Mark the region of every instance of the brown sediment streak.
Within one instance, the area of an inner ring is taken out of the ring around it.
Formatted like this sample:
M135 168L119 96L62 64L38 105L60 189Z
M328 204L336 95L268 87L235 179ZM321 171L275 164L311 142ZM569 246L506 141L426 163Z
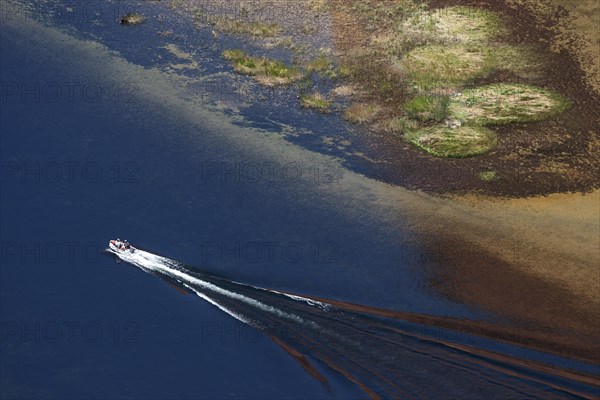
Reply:
M335 364L329 359L325 357L321 357L321 359L327 366L336 371L346 378L349 381L355 384L369 396L372 400L378 400L382 398L373 391L374 390L369 389L366 385L356 378L354 376Z
M302 366L304 370L308 372L311 376L323 384L325 384L329 381L321 374L318 371L306 358L305 356L298 351L292 347L284 343L273 335L269 335L270 339L274 341L278 345Z
M344 353L344 358L345 358L369 373L374 377L378 378L382 382L388 385L392 389L399 393L402 392L402 388L396 383L392 382L381 374L377 372L363 364L359 363L356 359L349 355L353 353Z
M569 371L563 370L558 371L557 369L533 361L516 359L493 352L445 342L437 340L434 341L463 352L497 361L499 361L518 366L526 367L533 370L567 378L590 385L599 386L598 380L591 377L575 374ZM555 389L588 399L596 399L591 395L573 390L550 382L527 375L516 372L508 368L496 365L485 360L472 360L473 364L478 364L485 367L494 369L505 374L527 380L537 382Z
M283 342L273 335L268 335L272 340L294 358L309 374L322 383L327 383L326 378L321 375L308 361L301 353L292 347L283 343ZM336 371L346 378L349 381L357 385L362 390L372 399L379 400L381 397L350 373L332 362L331 360L323 355L319 355L319 359L330 368ZM316 341L312 340L304 335L302 335L304 339L316 345Z
M359 383L358 378L354 378L350 372L344 370L340 367L333 365L331 361L320 352L316 357L333 369L339 372L351 381L359 386L372 398L380 398L372 390L367 389L366 385ZM398 393L403 392L400 386L379 374L352 358L346 353L344 353L343 357L379 379L389 385L389 388L393 388ZM304 362L310 365L304 356L290 346L283 343L273 335L268 336L286 351L291 351L290 355L294 358L304 367ZM320 345L317 341L305 335L300 334L305 341L310 343L315 346ZM294 355L297 354L304 361L302 361ZM316 370L314 371L319 375L320 375ZM352 377L354 379L349 379L348 377ZM311 364L310 368L314 369ZM308 372L314 376L310 371Z
M302 296L306 298L330 304L338 308L350 311L386 317L410 322L447 328L473 333L472 327L481 328L481 337L486 337L516 345L520 344L485 334L491 332L492 328L487 328L476 322L467 322L440 317L428 316L404 312L383 309L334 300L311 296ZM387 327L405 335L441 344L464 352L502 362L508 363L579 382L585 384L600 387L600 378L590 375L540 363L535 361L518 359L496 353L425 336L393 327ZM529 380L534 380L559 389L571 392L570 390L528 377ZM573 393L585 398L586 395L579 393ZM511 371L511 375L522 377ZM502 367L492 366L497 369Z
M581 374L529 360L518 359L498 353L458 344L405 331L401 329L390 327L390 329L404 335L408 335L422 340L437 343L445 346L473 356L485 358L485 359L470 358L469 362L476 365L495 370L502 373L529 381L537 382L555 389L562 391L584 398L595 399L591 395L580 392L540 379L524 374L519 373L499 365L498 366L487 360L502 362L514 366L524 367L535 371L566 378L589 385L596 386L600 386L600 382L597 377ZM452 359L463 363L465 358L448 353L444 355L445 360Z

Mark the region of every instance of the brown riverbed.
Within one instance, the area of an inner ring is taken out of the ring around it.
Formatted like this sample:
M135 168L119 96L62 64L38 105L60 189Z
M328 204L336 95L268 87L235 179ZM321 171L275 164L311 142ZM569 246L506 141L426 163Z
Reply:
M438 262L429 272L431 288L458 302L484 309L510 321L512 326L520 326L520 334L514 340L526 345L596 363L600 362L600 299L598 295L600 291L600 217L599 213L600 191L585 195L569 194L524 199L502 200L472 196L453 199L451 203L441 204L437 212L427 221L420 221L428 256Z

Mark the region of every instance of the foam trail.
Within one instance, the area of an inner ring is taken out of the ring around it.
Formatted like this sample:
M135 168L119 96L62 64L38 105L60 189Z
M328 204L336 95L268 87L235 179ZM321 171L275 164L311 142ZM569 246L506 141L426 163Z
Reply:
M138 249L135 253L119 253L117 256L147 272L164 277L186 288L234 318L267 334L296 360L314 377L325 384L325 374L316 367L328 367L359 387L371 398L473 398L598 398L598 379L579 371L570 371L535 361L519 359L482 348L425 334L420 329L406 329L415 324L384 314L379 310L323 299L313 299L298 295L246 285L201 273L176 261ZM315 367L307 357L319 362Z

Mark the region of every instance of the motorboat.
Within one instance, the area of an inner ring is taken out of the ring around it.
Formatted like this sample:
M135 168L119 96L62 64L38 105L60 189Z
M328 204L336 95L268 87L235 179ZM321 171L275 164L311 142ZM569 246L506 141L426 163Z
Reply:
M115 240L110 240L109 244L109 248L116 253L133 253L137 250L126 240L117 239Z

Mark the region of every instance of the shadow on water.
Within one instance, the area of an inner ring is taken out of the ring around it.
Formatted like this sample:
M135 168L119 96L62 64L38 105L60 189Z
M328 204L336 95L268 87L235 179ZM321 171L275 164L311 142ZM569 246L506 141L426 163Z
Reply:
M473 338L457 331L454 335L441 335L431 326L457 326L453 321L441 318L379 309L332 300L311 298L247 285L205 274L176 261L138 249L134 254L115 254L118 258L162 279L183 293L193 293L240 321L264 333L299 363L307 373L327 387L327 368L338 373L357 386L371 398L438 398L442 395L454 398L597 398L600 385L593 373L564 368L537 360L525 359L497 351L498 347L473 346Z

